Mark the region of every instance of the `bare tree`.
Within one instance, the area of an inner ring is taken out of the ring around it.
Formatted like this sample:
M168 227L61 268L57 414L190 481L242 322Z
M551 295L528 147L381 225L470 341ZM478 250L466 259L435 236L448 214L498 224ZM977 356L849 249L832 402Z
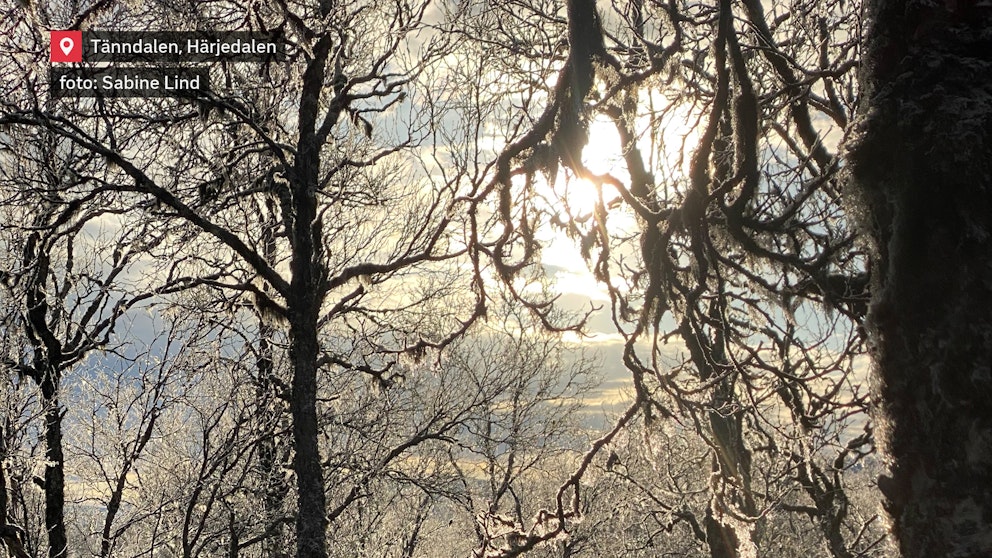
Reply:
M410 307L408 303L373 300L368 294L409 268L456 257L465 251L446 241L462 174L448 175L427 189L417 180L402 188L391 183L408 162L403 155L421 141L444 107L412 105L405 100L408 90L416 90L422 71L448 51L448 41L431 35L426 19L430 4L320 3L316 6L276 3L252 6L238 14L192 11L200 23L237 16L242 29L285 28L290 40L289 63L264 65L261 77L256 70L227 65L217 70L242 93L204 98L195 110L182 103L162 101L150 115L148 103L142 105L143 116L134 117L133 101L65 102L49 108L38 103L38 84L10 85L17 92L5 106L1 122L45 129L112 166L100 181L85 180L69 204L87 203L94 189L111 188L137 202L147 215L206 235L196 246L209 248L215 256L178 256L170 272L185 277L189 285L209 284L243 294L288 331L288 356L292 371L289 406L292 419L294 471L297 495L296 538L299 556L326 556L325 534L329 516L319 444L318 371L331 365L370 373L388 382L389 358L377 369L347 359L359 355L352 346L340 352L322 345L321 330L346 315L355 315L375 349L398 354L443 346L466 329L482 311L478 303L448 315L444 332L430 339L418 336L415 330L396 332L386 347L373 336L390 330L387 307ZM111 24L126 16L176 18L165 6L143 5L132 10L81 10L63 19L73 26ZM274 259L257 241L257 224L249 206L279 217L279 241ZM29 17L11 40L31 34ZM35 16L45 11L45 5L26 8ZM405 211L390 213L401 203ZM390 111L403 108L398 118Z
M868 259L846 214L836 143L855 106L859 13L837 3L768 12L760 2L694 4L633 2L601 9L592 2L573 1L564 10L536 5L497 12L496 19L521 20L559 40L535 41L521 49L509 28L497 25L487 34L520 74L541 58L552 67L550 85L526 97L521 126L511 130L489 186L504 231L490 254L507 280L537 260L535 231L554 224L573 237L611 298L611 317L625 340L623 361L632 374L638 408L645 421L678 420L711 447L710 503L699 521L713 557L753 553L760 548L766 515L773 509L804 513L817 524L833 556L852 556L876 542L860 540L844 490L844 472L872 450L865 372L857 357L864 352L861 322L867 307ZM587 148L603 151L602 139L590 145L590 136L612 128L617 161L603 171L591 171ZM591 209L580 210L554 183L561 180L583 181L594 201ZM802 492L809 505L784 505L765 482L774 477ZM558 206L542 210L542 181L556 191Z
M68 544L65 521L65 481L62 422L66 411L61 402L62 377L95 351L113 350L110 340L119 321L128 310L153 298L156 290L134 283L131 274L138 259L165 238L154 224L130 221L119 216L128 210L117 203L117 197L100 186L80 196L80 186L92 178L85 175L94 165L92 154L80 154L74 148L47 132L8 135L7 145L18 147L18 157L6 156L2 177L5 245L20 257L2 270L9 299L16 310L15 324L26 351L3 356L4 372L30 378L40 390L45 411L44 426L46 466L42 486L45 492L46 527L50 556L65 556Z
M350 397L328 401L321 433L330 440L326 471L337 489L330 492L330 501L337 502L332 517L334 532L330 539L336 555L432 556L469 554L491 555L523 537L528 529L542 529L541 508L554 501L557 486L568 478L584 448L585 435L577 433L580 417L576 414L592 384L589 360L569 357L566 346L555 336L550 336L524 311L494 305L488 324L478 324L434 362L405 363L401 378L383 391L370 378L339 376L336 382L348 382L348 389L333 389L330 393L350 393Z
M850 475L874 449L864 362L869 272L890 274L890 243L906 214L901 197L866 187L865 202L879 216L877 256L862 248L851 215L837 140L857 108L862 5L836 2L768 6L757 0L591 2L394 3L356 2L285 3L280 0L239 7L153 3L14 7L0 118L12 138L35 134L49 150L5 154L9 161L57 168L41 191L42 204L18 248L28 339L42 358L77 348L50 325L79 278L65 279L43 251L70 241L65 232L111 208L169 240L140 249L159 295L192 288L203 300L186 308L199 315L226 314L211 323L235 338L245 357L202 361L227 367L233 401L189 406L202 452L185 460L194 486L150 537L183 554L274 552L286 517L293 517L298 556L328 556L327 540L348 539L371 553L388 536L411 556L447 505L483 511L474 528L479 552L510 557L540 550L577 554L581 545L563 541L575 518L593 509L585 483L597 471L649 499L660 531L676 529L715 557L755 554L772 548L785 517L837 558L882 553L873 518L849 498ZM610 298L605 314L622 340L622 360L632 379L634 402L567 465L570 472L546 496L549 505L529 510L516 498L536 460L525 414L548 407L514 399L495 409L487 406L509 392L535 397L527 381L491 391L431 383L429 362L492 310L495 278L546 330L578 329L584 321L556 315L554 292L532 288L548 233L572 238ZM212 66L217 92L195 100L45 100L44 77L30 71L45 49L39 28L119 25L123 18L242 30L282 30L288 39L288 61ZM637 421L651 434L663 423L697 439L692 453L706 462L699 492L658 495L665 483L622 472L637 460L614 443ZM912 39L880 37L871 68L902 86L904 55L958 32L981 35L962 20L985 9L970 5L895 17ZM903 444L897 420L891 443L902 460L888 491L897 516L929 518L899 499L914 471L936 467ZM883 110L864 117L865 137L893 146L894 95L869 80ZM484 504L468 489L470 474L445 475L438 466L460 467L468 454L485 462L489 484ZM112 295L104 281L80 299L107 309L144 296L134 291ZM862 184L881 179L865 170L882 150L866 140L851 161ZM21 371L53 386L70 357ZM408 525L387 527L388 507L410 496ZM460 401L418 399L411 386L458 392ZM882 334L891 315L922 325L933 314L873 313ZM889 289L884 278L874 288L912 298L936 281ZM883 367L920 354L880 346ZM96 334L79 336L87 350L105 345L111 322ZM49 430L57 432L58 404L48 390ZM64 526L53 518L54 553L64 548ZM273 434L252 436L255 427L283 434L288 425L291 449ZM53 480L49 502L55 519L62 497ZM284 501L286 480L295 481L296 507ZM889 378L890 401L909 401ZM254 515L244 501L262 498L264 513ZM597 161L592 151L611 151L616 161ZM328 534L330 524L367 527ZM900 343L913 348L922 326ZM262 470L273 483L259 494ZM10 370L28 365L9 356Z

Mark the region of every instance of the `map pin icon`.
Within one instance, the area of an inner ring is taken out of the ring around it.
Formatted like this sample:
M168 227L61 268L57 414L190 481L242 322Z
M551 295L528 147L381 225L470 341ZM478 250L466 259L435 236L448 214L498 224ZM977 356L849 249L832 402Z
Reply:
M74 47L74 41L68 37L64 37L60 40L59 45L64 54L67 56L71 53Z

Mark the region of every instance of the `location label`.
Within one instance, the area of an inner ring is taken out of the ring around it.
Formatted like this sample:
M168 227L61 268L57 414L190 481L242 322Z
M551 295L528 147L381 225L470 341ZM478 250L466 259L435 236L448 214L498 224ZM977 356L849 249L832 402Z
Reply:
M82 62L82 31L50 31L51 52L50 61L57 63L75 63Z

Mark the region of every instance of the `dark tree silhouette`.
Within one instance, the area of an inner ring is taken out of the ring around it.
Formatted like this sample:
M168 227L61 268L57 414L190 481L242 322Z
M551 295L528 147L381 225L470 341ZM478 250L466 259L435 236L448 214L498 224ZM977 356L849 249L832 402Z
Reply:
M829 127L844 128L856 104L857 14L840 3L827 3L821 9L769 10L759 1L705 3L636 1L607 7L591 2L568 2L564 22L535 5L520 19L568 40L567 58L553 41L540 55L513 49L514 31L497 26L487 38L505 47L503 65L531 67L538 57L558 62L544 101L532 103L530 124L500 154L492 184L504 233L492 254L504 278L511 279L534 260L534 232L550 223L572 236L611 298L611 319L624 339L623 360L632 375L638 414L645 422L674 421L698 435L710 449L709 503L692 520L713 557L736 556L761 550L766 510L782 510L804 515L820 530L828 552L842 558L879 551L877 537L862 537L872 519L854 518L842 474L873 448L864 371L854 359L865 352L859 326L867 307L867 258L845 209L837 134L828 142ZM600 153L584 153L593 121L615 128L619 160L607 173L588 169ZM542 212L538 186L571 180L573 188L594 191L595 207L583 214L570 206L567 193ZM786 505L773 494L796 490L806 501ZM691 131L674 141L669 126ZM853 434L849 418L854 416L865 430Z
M10 325L24 350L0 357L3 372L30 378L40 391L44 408L45 470L40 484L45 493L45 522L50 557L67 556L68 543L65 519L65 478L63 442L63 421L66 411L61 402L62 378L92 353L107 349L118 323L129 309L143 304L156 295L156 288L131 289L124 278L142 255L155 248L165 238L153 223L130 223L115 235L99 234L97 223L128 210L117 205L117 196L108 189L96 188L80 198L73 199L94 161L92 154L80 153L44 129L24 134L11 134L8 141L17 143L21 149L17 160L8 160L0 176L4 204L2 240L15 257L3 266L5 296L20 309L18 322ZM109 258L102 261L95 254L110 251ZM167 281L157 288L171 289Z
M885 425L883 438L891 459L891 474L879 480L902 552L908 558L931 556L977 557L992 554L992 327L989 310L992 305L992 247L989 240L992 210L992 8L980 2L928 2L875 0L871 5L860 119L851 134L849 158L867 227L874 242L873 295L869 320L879 381L877 396Z

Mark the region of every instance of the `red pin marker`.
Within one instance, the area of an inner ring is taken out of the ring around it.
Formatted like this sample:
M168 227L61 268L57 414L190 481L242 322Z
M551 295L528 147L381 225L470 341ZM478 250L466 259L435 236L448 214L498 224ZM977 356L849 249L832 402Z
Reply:
M75 63L82 62L82 31L50 31L51 55L49 61L59 63Z

